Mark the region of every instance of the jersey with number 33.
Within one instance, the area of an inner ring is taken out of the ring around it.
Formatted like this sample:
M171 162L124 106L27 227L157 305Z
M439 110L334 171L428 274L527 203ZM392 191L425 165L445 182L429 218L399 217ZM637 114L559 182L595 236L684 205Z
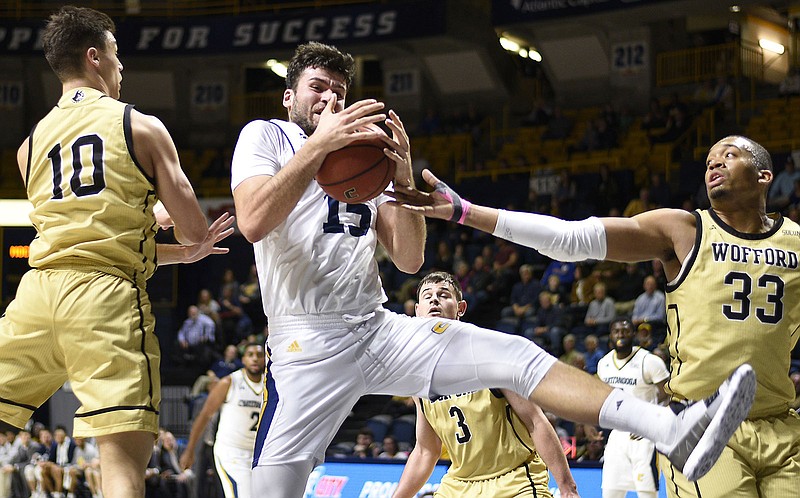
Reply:
M698 400L711 395L717 386L739 365L746 362L754 367L758 384L754 404L749 417L754 418L785 413L789 402L794 399L794 387L788 376L790 357L787 352L792 350L800 333L800 270L798 259L800 248L800 226L787 218L775 215L773 227L767 232L760 234L747 234L738 232L723 222L712 210L695 211L697 231L695 243L676 280L667 285L667 311L671 365L671 377L666 386L668 391L682 399Z

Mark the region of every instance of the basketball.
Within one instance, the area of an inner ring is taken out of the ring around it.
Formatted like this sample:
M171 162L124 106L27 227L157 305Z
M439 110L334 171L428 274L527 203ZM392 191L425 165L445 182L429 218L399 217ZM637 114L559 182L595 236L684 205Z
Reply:
M394 177L396 166L394 162L384 155L383 149L387 146L379 138L367 140L358 140L338 150L329 153L324 160L316 176L316 180L325 193L338 201L348 203L362 203L372 199L384 191Z

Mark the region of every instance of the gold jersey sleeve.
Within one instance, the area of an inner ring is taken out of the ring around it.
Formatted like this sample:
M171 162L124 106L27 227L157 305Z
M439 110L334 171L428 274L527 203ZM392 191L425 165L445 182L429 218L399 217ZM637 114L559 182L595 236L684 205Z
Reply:
M461 480L472 481L491 479L531 462L534 471L547 474L547 468L535 450L530 434L525 426L499 391L485 389L469 393L420 400L426 418L446 448L452 463L447 475Z
M37 268L88 268L115 274L141 284L152 275L156 267L155 238L157 227L153 212L156 196L153 180L140 167L133 152L130 116L132 106L118 101L90 88L78 88L64 94L56 106L36 125L29 139L29 160L26 173L27 194L34 207L30 217L38 233L30 248L30 266Z
M697 231L694 247L684 264L679 277L667 286L666 298L671 378L665 387L677 399L699 400L710 395L739 364L748 363L754 368L757 380L756 397L749 418L758 418L787 412L789 402L794 399L794 387L788 376L791 350L797 342L800 323L800 273L797 262L800 249L800 226L786 218L775 215L773 228L762 234L747 234L738 232L726 224L712 210L695 211Z

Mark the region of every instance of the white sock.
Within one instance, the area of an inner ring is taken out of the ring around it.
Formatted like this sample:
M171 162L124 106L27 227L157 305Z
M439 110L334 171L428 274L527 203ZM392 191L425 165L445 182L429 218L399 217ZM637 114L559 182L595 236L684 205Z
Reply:
M669 443L674 436L674 427L675 415L670 408L643 401L626 392L615 388L606 399L600 411L599 418L599 423L602 427L630 432L644 437L654 442L664 442Z

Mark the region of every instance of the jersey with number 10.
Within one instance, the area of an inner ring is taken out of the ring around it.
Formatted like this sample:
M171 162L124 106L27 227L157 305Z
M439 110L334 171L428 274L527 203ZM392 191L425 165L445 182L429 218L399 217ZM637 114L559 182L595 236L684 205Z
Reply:
M754 403L749 418L757 418L786 412L789 401L794 400L794 387L788 376L790 358L787 353L797 343L800 320L800 269L797 262L800 249L800 226L789 219L779 216L773 218L774 226L763 234L747 234L738 232L723 222L712 210L695 211L697 232L694 248L684 263L677 280L667 285L667 313L671 362L671 376L666 389L679 399L699 400L710 395L738 365L746 362L753 366L758 384Z
M155 271L155 235L157 228L153 212L156 196L152 180L138 165L133 153L130 118L132 107L91 88L76 88L63 95L56 106L36 126L30 135L29 158L25 180L28 196L34 208L30 216L38 235L30 245L30 265L35 268L62 268L99 270L126 278L141 284Z
M311 181L287 218L263 239L253 244L266 315L272 319L279 316L336 313L342 312L357 315L370 313L386 300L374 255L377 243L376 221L378 205L390 199L385 194L361 204L344 204L326 196L316 181ZM234 190L243 181L251 177L262 175L274 176L287 165L308 138L295 123L274 119L269 121L258 120L250 122L242 130L233 155L231 185Z

